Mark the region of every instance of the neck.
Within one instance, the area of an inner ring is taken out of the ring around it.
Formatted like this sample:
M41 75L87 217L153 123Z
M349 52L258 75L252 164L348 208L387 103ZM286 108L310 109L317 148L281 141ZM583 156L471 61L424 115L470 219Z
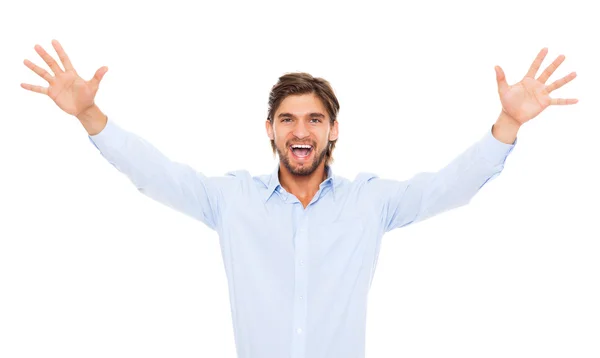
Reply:
M321 183L326 179L325 163L321 163L315 171L309 175L303 176L291 174L284 165L280 163L279 168L279 180L281 185L287 192L292 194L306 206L317 192Z

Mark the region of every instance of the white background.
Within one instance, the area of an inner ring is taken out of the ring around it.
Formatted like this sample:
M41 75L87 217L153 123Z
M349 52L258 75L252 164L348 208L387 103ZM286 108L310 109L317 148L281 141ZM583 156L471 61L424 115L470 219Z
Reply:
M230 170L246 169L255 175L270 173L275 164L264 128L270 87L286 72L305 71L331 81L340 101L340 138L334 154L336 174L351 178L360 171L371 171L388 178L405 179L419 172L439 169L490 129L500 111L493 65L502 65L510 85L521 79L542 46L550 49L540 72L561 53L567 58L548 83L576 70L578 78L552 95L580 99L575 106L551 107L521 129L518 142L501 175L487 184L469 205L386 235L369 300L366 357L600 357L600 250L598 164L600 59L597 38L600 28L592 2L574 1L431 2L291 3L240 2L134 2L16 1L0 13L2 40L0 105L0 357L235 357L235 350L225 275L217 235L202 224L142 196L127 179L102 158L76 119L62 112L48 97L20 89L21 82L43 85L44 81L23 65L25 58L47 67L32 48L38 43L55 56L50 40L59 39L79 73L88 80L100 66L109 66L95 101L111 119L147 139L171 158L191 165L208 175L221 175Z

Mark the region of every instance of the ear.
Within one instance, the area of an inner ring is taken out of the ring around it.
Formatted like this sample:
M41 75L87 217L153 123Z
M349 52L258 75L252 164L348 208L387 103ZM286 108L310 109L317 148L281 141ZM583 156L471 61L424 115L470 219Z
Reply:
M329 141L333 141L338 139L338 132L339 134L338 127L338 122L336 119L331 127L331 129L329 135Z
M265 124L266 128L266 131L268 136L270 140L274 140L274 132L272 122L267 119Z

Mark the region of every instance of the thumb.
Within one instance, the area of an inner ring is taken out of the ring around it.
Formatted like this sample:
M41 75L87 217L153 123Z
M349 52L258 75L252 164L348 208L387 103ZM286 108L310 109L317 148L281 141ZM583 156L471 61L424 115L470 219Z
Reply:
M500 66L495 66L496 78L498 85L498 92L501 93L506 91L509 86L508 85L506 81L506 78L504 73Z
M90 83L94 85L94 87L98 87L100 82L107 71L108 71L108 67L104 66L97 70L94 76L90 81Z

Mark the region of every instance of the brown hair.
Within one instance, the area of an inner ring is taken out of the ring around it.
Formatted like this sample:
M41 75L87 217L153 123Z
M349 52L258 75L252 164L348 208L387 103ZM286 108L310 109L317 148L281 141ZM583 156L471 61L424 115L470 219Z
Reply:
M273 124L273 117L278 107L285 98L290 95L297 95L313 93L320 98L328 113L330 120L330 125L333 125L339 111L340 105L329 82L322 78L316 77L304 72L298 72L284 74L272 88L269 96L268 107L268 115L267 119ZM330 141L325 156L325 164L330 165L333 161L332 153L335 147L336 140ZM276 152L276 147L273 139L271 143L274 155Z

